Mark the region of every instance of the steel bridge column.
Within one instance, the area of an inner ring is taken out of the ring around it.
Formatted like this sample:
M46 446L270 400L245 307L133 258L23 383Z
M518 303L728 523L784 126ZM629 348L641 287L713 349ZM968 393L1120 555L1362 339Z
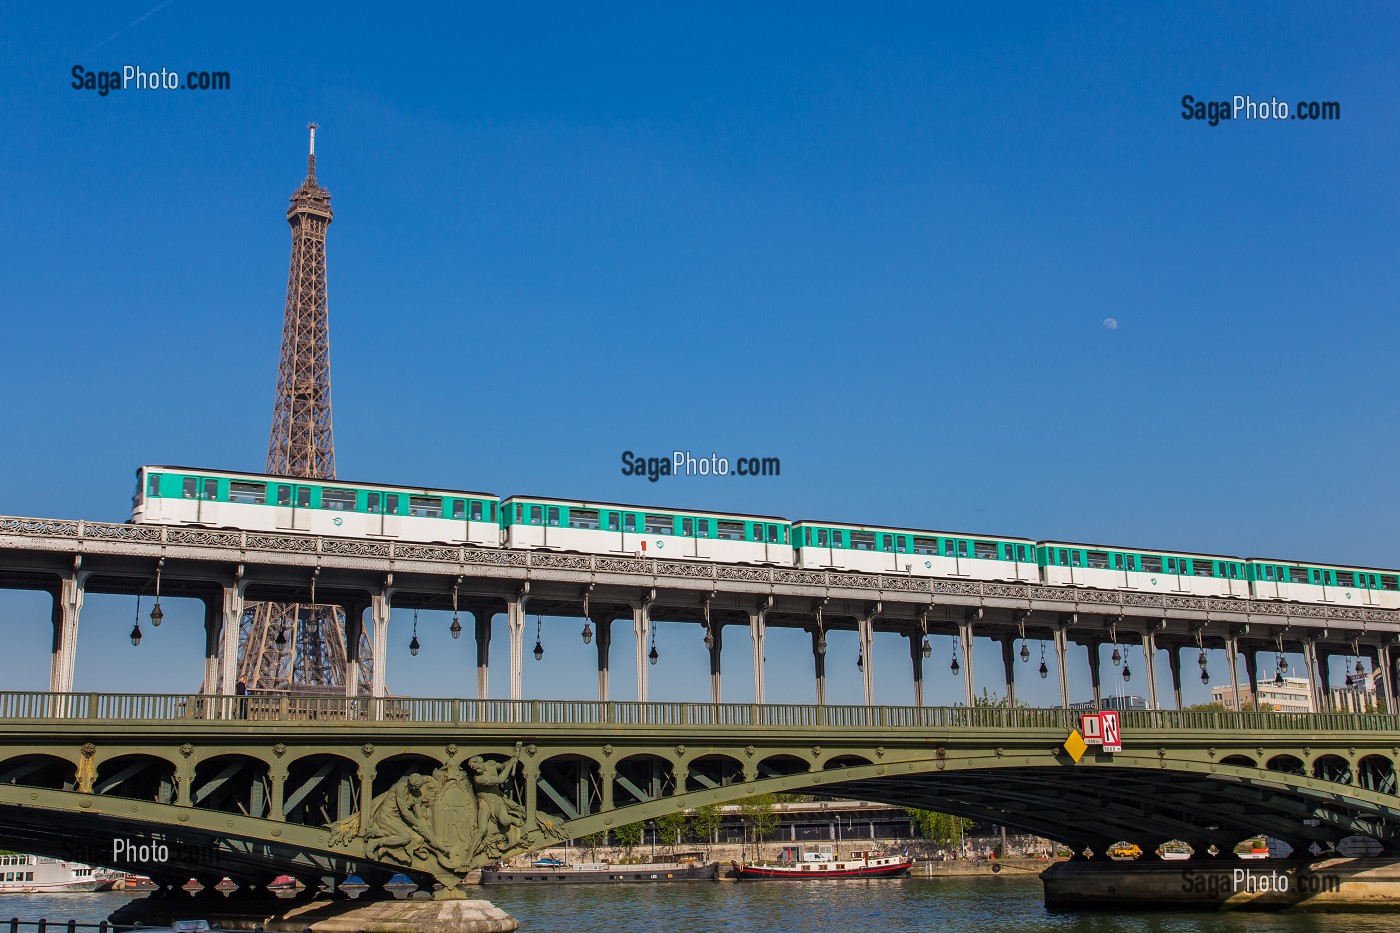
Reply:
M1099 648L1100 642L1092 638L1087 640L1086 644L1094 705L1097 709L1102 706L1101 687L1100 656Z
M371 596L373 670L371 680L371 697L380 698L387 696L387 632L390 618L392 589L386 587Z
M540 773L538 764L532 761L527 763L524 768L525 790L525 826L534 826L537 813L537 805L538 783Z
M710 666L710 678L712 702L718 705L721 701L721 658L723 625L712 625L710 633L712 643L708 650Z
M1329 695L1330 673L1328 663L1330 656L1328 652L1314 641L1310 641L1312 650L1309 665L1310 674L1314 695L1314 700L1317 712L1324 712L1328 710L1329 704Z
M597 671L598 675L598 699L601 704L609 701L609 691L611 632L611 627L614 620L609 616L603 615L598 618L596 629Z
M1067 623L1061 623L1054 628L1054 645L1057 658L1057 666L1060 683L1060 691L1062 708L1069 708L1069 689L1067 679L1067 665L1066 661L1067 645Z
M271 799L269 811L269 819L279 822L285 821L285 785L287 777L287 772L279 770L275 764L269 773L271 788Z
M492 632L491 624L495 613L492 609L474 609L469 611L473 619L477 658L476 663L477 699L486 700L489 695L489 657Z
M773 600L770 596L763 607L748 611L753 653L754 691L754 703L759 704L765 703L765 660L766 616L773 604Z
M201 694L211 695L217 693L218 680L220 675L218 658L220 629L222 620L222 603L213 598L207 597L202 600L204 608L204 627L205 643L204 670L200 690Z
M1000 640L1005 682L1007 704L1009 708L1016 707L1016 693L1014 659L1015 635L1005 635Z
M1156 652L1155 635L1150 632L1143 632L1142 637L1142 646L1145 658L1147 682L1151 708L1155 710L1160 709L1155 668L1155 656Z
M816 701L816 705L825 705L826 697L825 648L822 631L814 627L811 631L814 662Z
M1234 700L1235 710L1243 711L1243 699L1239 689L1238 666L1238 650L1236 637L1232 635L1225 639L1226 654L1230 672L1230 677Z
M971 619L965 619L958 622L959 633L963 656L963 673L966 705L969 709L975 705L973 658L973 624Z
M357 697L359 690L359 674L360 652L366 606L362 601L345 604L346 617L345 640L346 653L343 680L347 698Z
M76 570L63 574L59 585L51 593L53 601L51 616L53 631L51 654L50 692L61 693L72 692L76 657L76 641L79 616L84 596L86 574Z
M637 702L644 703L648 701L649 671L648 643L652 625L650 609L655 600L649 598L633 609L633 617L635 641Z
M368 826L373 794L373 787L376 768L371 764L367 762L359 766L358 773L360 784L360 798L358 802L358 808L360 815L360 822L362 827Z
M231 584L222 587L222 668L218 690L222 695L232 695L237 681L238 644L244 604L242 583Z
M1258 708L1258 659L1256 649L1246 647L1243 652L1247 680L1256 709Z
M873 687L873 623L874 615L870 614L858 619L858 632L861 655L863 659L862 670L862 676L864 699L865 705L870 706L874 704Z
M912 631L908 635L908 639L911 659L914 693L914 706L924 706L924 678L922 648L922 632Z
M514 701L523 699L523 646L525 622L525 606L528 598L523 593L516 598L507 601L508 630L510 662L510 699Z
M1182 706L1181 656L1181 646L1172 646L1169 650L1169 666L1172 678L1176 710L1180 710Z
M1389 646L1377 646L1375 650L1376 666L1381 672L1381 691L1384 696L1384 704L1383 711L1387 713L1395 713L1395 706L1393 688L1393 672L1391 668L1391 658Z

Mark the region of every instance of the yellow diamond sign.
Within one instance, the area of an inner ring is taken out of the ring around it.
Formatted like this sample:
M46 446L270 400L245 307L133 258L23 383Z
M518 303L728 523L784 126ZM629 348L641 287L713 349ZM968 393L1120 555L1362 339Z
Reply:
M1088 746L1078 730L1072 730L1069 736L1065 741L1063 746L1065 750L1073 759L1077 763L1086 751Z

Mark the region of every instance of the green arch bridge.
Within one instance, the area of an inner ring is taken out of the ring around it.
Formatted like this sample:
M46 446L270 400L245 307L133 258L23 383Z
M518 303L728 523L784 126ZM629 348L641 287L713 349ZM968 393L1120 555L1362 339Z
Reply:
M1080 714L1074 710L978 707L805 706L317 697L0 693L0 846L125 868L173 886L194 877L211 884L225 877L255 890L282 873L322 887L355 872L373 885L403 871L421 882L453 882L470 868L551 843L709 803L726 803L764 792L805 792L931 809L987 820L1100 853L1120 839L1149 851L1170 838L1227 851L1248 837L1268 834L1301 849L1361 834L1393 853L1400 828L1396 769L1400 756L1400 720L1389 714L1121 711L1123 748L1113 755L1092 749L1077 762L1063 747ZM112 857L113 845L126 842L162 845L165 860L135 863Z

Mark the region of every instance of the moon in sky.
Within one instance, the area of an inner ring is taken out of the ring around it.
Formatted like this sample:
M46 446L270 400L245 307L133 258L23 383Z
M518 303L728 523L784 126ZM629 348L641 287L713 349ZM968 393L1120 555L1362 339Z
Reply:
M1116 330L1118 327L1118 323L1116 319L1112 317L1108 317L1103 320L1103 325L1107 330L1112 331Z

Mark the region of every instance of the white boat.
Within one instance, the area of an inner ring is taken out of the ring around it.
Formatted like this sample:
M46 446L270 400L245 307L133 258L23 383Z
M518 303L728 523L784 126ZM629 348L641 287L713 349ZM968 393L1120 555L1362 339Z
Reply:
M0 855L0 894L13 893L28 894L35 893L86 892L112 890L123 877L122 873L78 863L31 855L11 855Z
M855 851L843 858L829 845L808 845L804 846L784 846L776 863L746 863L736 860L732 864L738 880L800 880L846 878L884 878L897 877L907 874L912 866L912 860L906 856L879 855L868 851Z

